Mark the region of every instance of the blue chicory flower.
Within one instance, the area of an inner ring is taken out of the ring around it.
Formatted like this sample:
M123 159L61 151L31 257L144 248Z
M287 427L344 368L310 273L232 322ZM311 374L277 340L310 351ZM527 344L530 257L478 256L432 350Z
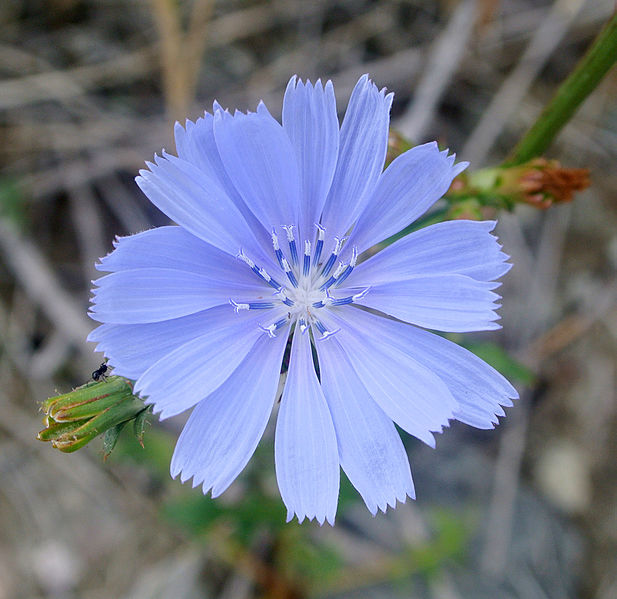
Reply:
M450 221L430 226L402 238L365 261L357 260L367 249L403 229L433 205L466 166L432 143L417 146L395 159L384 172L392 98L363 75L355 87L340 129L332 83L305 83L293 77L286 88L281 127L261 102L255 113L228 112L215 103L212 113L174 128L178 157L163 151L135 180L151 201L176 223L122 238L97 267L111 273L96 281L91 317L102 323L89 337L108 358L116 374L136 380L135 388L163 419L194 408L176 444L170 474L219 496L246 466L264 432L279 391L281 368L289 337L294 335L275 431L275 461L278 484L289 518L334 522L338 498L340 465L373 514L415 495L408 458L394 424L434 447L434 434L455 419L479 428L492 428L518 393L499 373L465 349L423 328L454 332L496 329L496 280L510 269L492 232L495 222Z

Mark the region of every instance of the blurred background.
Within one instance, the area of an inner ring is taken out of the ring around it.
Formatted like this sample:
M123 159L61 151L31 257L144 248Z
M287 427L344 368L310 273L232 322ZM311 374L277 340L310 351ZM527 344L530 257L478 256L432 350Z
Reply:
M208 110L216 97L224 107L253 109L262 97L276 117L280 116L283 91L290 75L334 80L341 115L354 83L363 72L395 93L392 126L416 143L436 139L476 167L498 164L534 119L616 8L612 0L118 0L2 0L0 14L0 599L29 598L141 599L345 597L471 599L616 598L617 594L617 444L616 440L617 257L617 71L612 71L547 152L568 167L590 167L592 186L570 203L541 211L525 205L500 216L499 236L515 264L503 287L503 331L464 338L515 382L523 396L495 431L479 431L456 424L439 437L434 451L405 436L419 499L373 518L344 480L336 527L286 524L275 481L271 430L241 478L216 502L168 477L169 460L182 420L151 423L143 448L127 433L110 458L103 461L100 439L76 454L64 455L35 439L42 426L39 401L87 381L102 360L84 340L94 324L86 315L95 260L110 251L112 239L167 222L133 184L138 169L162 147L173 150L172 123Z

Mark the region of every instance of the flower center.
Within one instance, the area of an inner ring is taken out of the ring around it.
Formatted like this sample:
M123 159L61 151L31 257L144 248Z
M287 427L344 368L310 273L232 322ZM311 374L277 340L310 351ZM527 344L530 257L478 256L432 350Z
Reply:
M303 253L299 253L299 245L295 238L293 225L283 225L287 240L288 252L282 250L276 230L272 231L272 242L275 256L284 276L280 281L257 264L241 250L238 256L259 278L274 289L271 301L238 302L229 299L236 312L243 310L269 310L278 309L280 315L274 322L259 327L271 337L275 336L277 330L289 323L297 325L303 333L313 325L321 335L320 339L325 339L338 331L328 331L319 318L320 311L330 306L339 306L350 304L364 296L368 292L369 288L350 296L338 297L336 291L353 270L357 260L357 248L353 248L348 262L338 261L345 240L335 237L333 250L327 258L322 255L326 233L325 229L320 225L316 225L317 231L315 242L305 240L302 247Z

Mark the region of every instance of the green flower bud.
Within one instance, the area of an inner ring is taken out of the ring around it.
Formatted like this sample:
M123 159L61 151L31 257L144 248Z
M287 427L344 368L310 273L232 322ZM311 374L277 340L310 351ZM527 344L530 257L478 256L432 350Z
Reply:
M69 392L49 399L42 403L42 409L46 414L44 421L46 428L39 432L38 439L42 441L50 441L55 448L67 453L75 451L88 443L96 437L111 430L120 432L121 425L131 420L139 418L142 435L137 437L142 444L144 422L147 409L142 400L133 395L132 381L119 376L109 376L104 380L88 383ZM118 435L110 433L111 437L107 440L106 453L110 452ZM109 443L114 436L113 444Z

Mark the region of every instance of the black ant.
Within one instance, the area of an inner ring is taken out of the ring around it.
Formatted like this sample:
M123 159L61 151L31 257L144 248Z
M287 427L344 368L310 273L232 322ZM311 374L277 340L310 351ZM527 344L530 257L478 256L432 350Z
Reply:
M92 378L95 382L102 378L104 379L105 378L105 374L108 370L108 366L107 366L106 362L103 362L98 369L92 372Z

